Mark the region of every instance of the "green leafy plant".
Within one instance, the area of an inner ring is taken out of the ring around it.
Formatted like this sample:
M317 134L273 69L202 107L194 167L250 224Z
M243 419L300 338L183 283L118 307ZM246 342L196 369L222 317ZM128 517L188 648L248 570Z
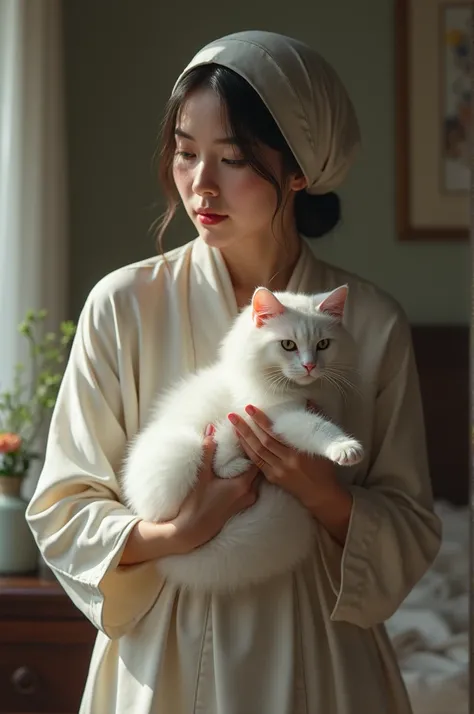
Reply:
M47 310L34 311L30 310L18 327L19 332L28 340L30 367L28 375L24 363L16 363L12 388L8 391L0 392L0 476L25 476L32 460L42 456L34 450L34 445L42 426L54 407L62 378L68 351L76 330L76 325L71 321L61 321L58 333L44 331L44 323L47 316Z

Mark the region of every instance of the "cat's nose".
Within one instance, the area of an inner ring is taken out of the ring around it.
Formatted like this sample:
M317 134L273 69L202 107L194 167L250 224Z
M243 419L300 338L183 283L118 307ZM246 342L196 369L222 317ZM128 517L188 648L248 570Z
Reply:
M315 367L316 366L315 363L310 362L308 363L303 363L303 364L309 375L311 372Z

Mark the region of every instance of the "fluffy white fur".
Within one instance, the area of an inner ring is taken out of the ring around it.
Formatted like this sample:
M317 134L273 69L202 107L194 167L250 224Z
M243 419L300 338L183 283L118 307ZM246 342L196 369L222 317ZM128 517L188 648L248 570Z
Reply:
M327 379L337 387L349 383L354 344L341 322L348 286L343 286L330 293L310 296L290 293L273 293L263 288L256 289L251 303L238 317L222 343L218 360L212 366L186 378L166 393L159 396L148 423L132 442L125 459L122 484L125 501L134 512L149 521L166 521L176 516L184 499L195 484L201 462L203 433L207 424L215 424L217 445L214 468L217 475L224 478L235 477L251 465L241 450L227 415L230 411L238 413L251 423L243 408L250 403L263 410L273 422L273 431L298 450L325 456L342 466L357 463L363 456L362 446L333 423L306 409L307 399L314 398L318 380ZM216 591L234 590L290 570L307 557L314 545L314 522L307 510L293 497L278 487L263 481L255 505L233 517L213 540L186 555L168 556L157 562L160 570L169 580L182 587Z

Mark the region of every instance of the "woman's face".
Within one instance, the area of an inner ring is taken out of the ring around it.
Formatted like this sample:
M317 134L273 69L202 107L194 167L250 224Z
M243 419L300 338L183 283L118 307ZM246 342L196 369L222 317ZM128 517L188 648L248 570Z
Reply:
M176 129L176 152L173 167L173 175L176 186L187 212L206 244L222 248L237 240L241 243L252 240L274 238L280 230L281 222L278 216L272 229L272 221L276 205L276 193L273 186L257 174L244 160L236 144L228 134L225 111L218 96L210 89L195 91L187 100L182 109ZM281 160L278 152L263 146L260 157L281 182ZM283 211L293 221L293 191L289 190L290 196Z

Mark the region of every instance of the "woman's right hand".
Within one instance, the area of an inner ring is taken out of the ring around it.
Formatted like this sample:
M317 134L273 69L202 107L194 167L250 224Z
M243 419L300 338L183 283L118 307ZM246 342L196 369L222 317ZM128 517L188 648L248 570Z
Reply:
M216 444L212 435L204 437L203 448L203 461L195 488L190 492L184 501L178 514L171 522L175 529L174 539L178 546L179 552L187 553L209 541L216 536L231 517L254 504L257 498L257 492L255 480L258 474L258 469L254 464L244 473L236 477L228 479L220 478L215 475L212 467Z

